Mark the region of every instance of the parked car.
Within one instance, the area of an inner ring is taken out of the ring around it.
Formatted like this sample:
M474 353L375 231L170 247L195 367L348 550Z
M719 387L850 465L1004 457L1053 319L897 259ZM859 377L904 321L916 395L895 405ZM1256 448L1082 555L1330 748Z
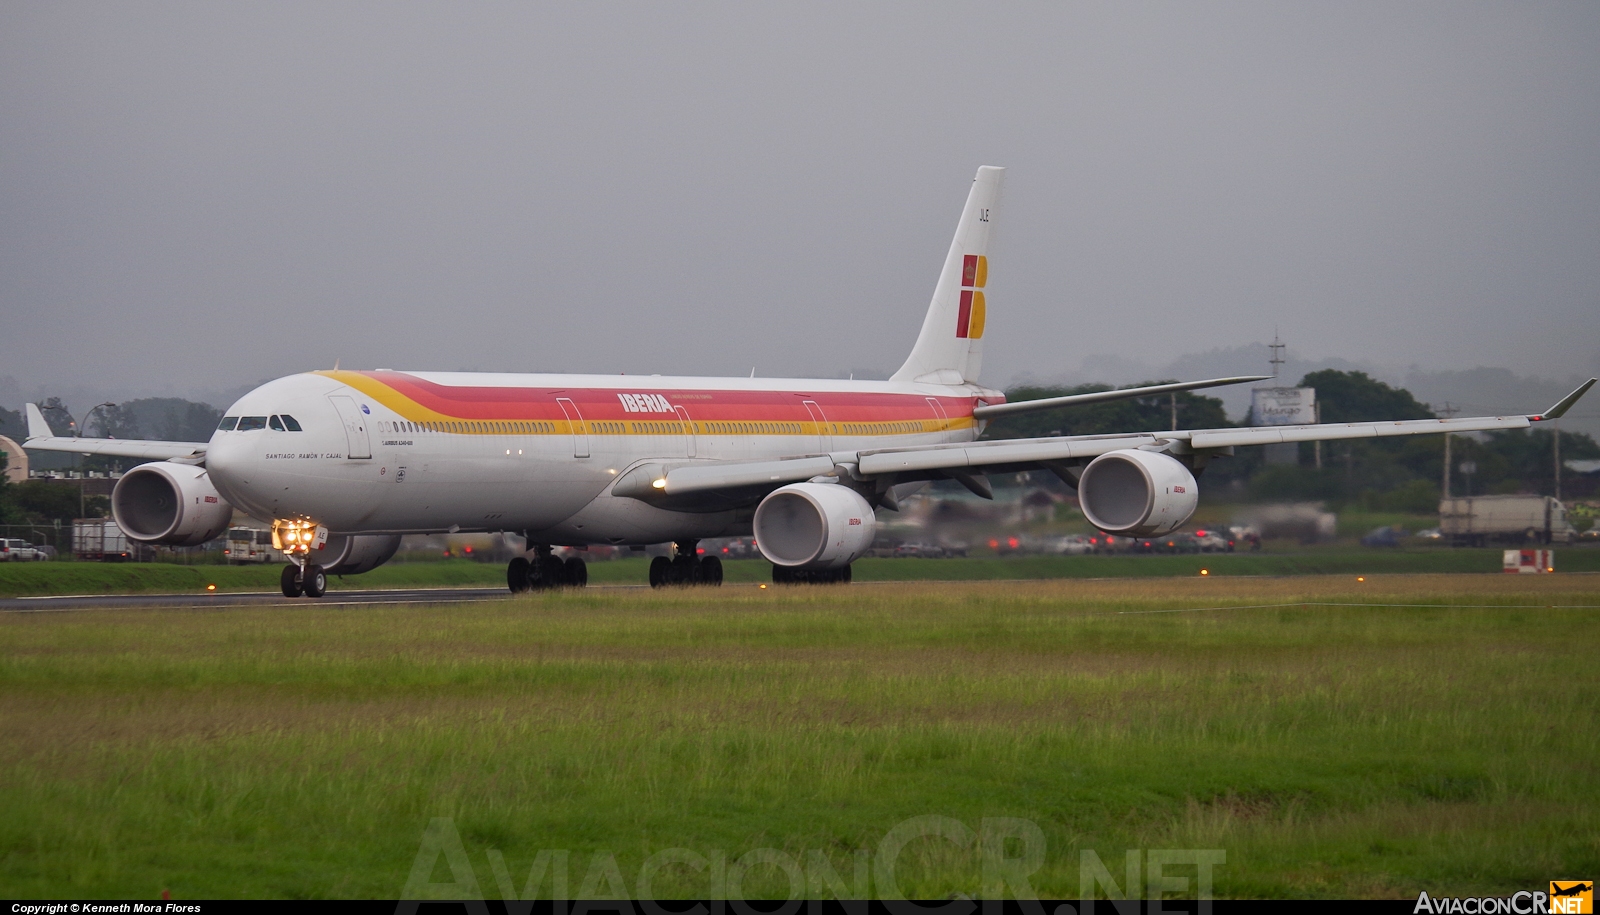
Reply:
M1194 531L1194 538L1201 552L1232 552L1234 548L1234 542L1217 530L1211 529L1202 529Z
M1154 552L1179 554L1198 553L1202 551L1197 537L1191 533L1171 533L1155 539Z
M1400 538L1406 535L1406 531L1398 526L1382 526L1374 529L1360 540L1361 545L1371 547L1398 547L1400 543Z
M18 539L0 539L0 561L40 561L46 559L45 554L25 541Z
M1094 547L1089 538L1082 535L1069 535L1054 539L1046 544L1048 552L1059 555L1080 555L1092 552Z
M1436 527L1420 530L1413 535L1416 539L1424 541L1433 542L1443 541L1444 537L1440 529Z

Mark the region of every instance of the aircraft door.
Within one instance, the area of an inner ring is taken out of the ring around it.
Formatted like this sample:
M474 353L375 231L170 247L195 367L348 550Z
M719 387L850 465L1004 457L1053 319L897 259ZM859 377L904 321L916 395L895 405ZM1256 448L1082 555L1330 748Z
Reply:
M685 442L686 456L692 458L697 456L696 438L693 424L684 406L675 406L675 410L682 424Z
M948 424L948 415L938 400L933 397L926 397L925 399L930 406L936 419L939 421L941 429L941 441L950 441L950 432Z
M371 459L370 441L367 429L368 414L359 409L351 397L343 395L330 395L329 399L338 413L345 430L347 441L346 457L352 459Z
M817 403L811 400L804 400L804 405L810 416L812 422L817 430L816 442L818 452L827 452L832 450L832 435L828 425L826 417Z
M572 433L573 453L575 458L590 458L589 438L584 420L576 405L570 398L558 397L557 402L564 413Z

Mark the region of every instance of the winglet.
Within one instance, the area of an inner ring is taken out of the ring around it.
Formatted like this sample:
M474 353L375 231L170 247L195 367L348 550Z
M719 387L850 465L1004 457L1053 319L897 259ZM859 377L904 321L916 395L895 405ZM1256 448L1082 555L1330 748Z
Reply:
M1530 415L1529 419L1536 422L1561 418L1588 390L1596 384L1597 378L1591 378L1560 401L1541 414Z
M53 437L54 433L48 424L41 410L35 403L27 402L25 406L28 430L28 440Z

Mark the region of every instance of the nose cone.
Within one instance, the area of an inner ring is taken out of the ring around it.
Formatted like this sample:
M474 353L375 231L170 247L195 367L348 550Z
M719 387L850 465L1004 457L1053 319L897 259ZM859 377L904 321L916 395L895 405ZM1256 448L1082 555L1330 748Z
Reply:
M296 432L265 428L237 431L220 430L214 433L207 449L207 467L213 484L230 503L263 520L276 518L282 493L296 475L299 454L321 451L320 435L341 429L334 420L331 424L326 415L332 412L326 394L342 386L323 376L307 373L274 380L246 394L227 410L227 417L262 417L292 415L304 431Z

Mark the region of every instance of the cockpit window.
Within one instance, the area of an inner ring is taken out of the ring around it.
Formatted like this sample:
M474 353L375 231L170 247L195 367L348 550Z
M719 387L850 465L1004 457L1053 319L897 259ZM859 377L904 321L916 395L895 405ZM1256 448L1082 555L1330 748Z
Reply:
M247 416L245 417L240 417L238 422L237 431L248 431L265 429L267 426L267 416Z
M269 420L269 428L276 431L286 431L282 422L278 415L272 415Z
M230 416L224 416L217 427L219 431L233 431L238 421L238 417Z
M303 431L301 426L295 418L287 414L282 414L281 418L287 430L293 432L299 432Z

